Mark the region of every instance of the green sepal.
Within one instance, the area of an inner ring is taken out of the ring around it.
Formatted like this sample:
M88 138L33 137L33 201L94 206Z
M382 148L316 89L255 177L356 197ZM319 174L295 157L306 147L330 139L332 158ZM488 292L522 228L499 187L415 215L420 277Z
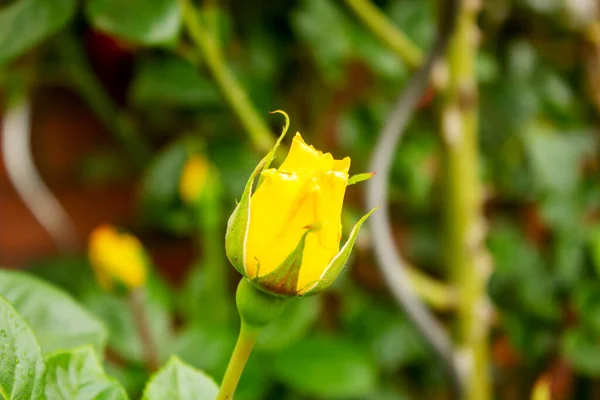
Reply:
M246 184L242 197L228 220L225 240L226 254L229 260L236 270L247 277L245 265L245 254L244 247L250 215L250 203L254 181L261 172L270 165L275 156L275 153L288 130L289 124L289 118L286 113L280 110L276 110L271 113L280 113L284 115L286 119L286 123L280 136L273 147L261 161L254 170ZM259 186L261 181L259 178Z
M256 276L249 278L252 283L259 288L264 291L281 296L298 296L298 291L297 286L299 274L302 263L307 234L313 230L309 229L304 233L295 249L288 255L281 265L267 275L259 276L260 270L260 264Z
M290 122L289 116L284 111L280 110L276 110L269 113L272 114L278 113L283 115L285 119L285 124L279 137L274 146L265 158L266 158L266 163L265 161L264 169L268 168L275 157L276 151L280 145L287 132L289 128Z
M362 182L367 180L371 178L375 175L375 172L370 172L368 173L362 173L351 176L348 180L347 185L348 186Z
M265 165L266 156L256 167L248 180L241 198L239 202L228 220L225 241L226 254L229 260L238 272L246 277L244 254L244 245L250 213L250 200L252 192L252 188L254 181Z
M307 285L308 290L301 289L300 291L303 296L308 295L312 295L320 293L331 285L343 270L350 255L361 227L371 214L379 208L374 208L362 217L354 226L345 244L325 270L320 278L317 282Z

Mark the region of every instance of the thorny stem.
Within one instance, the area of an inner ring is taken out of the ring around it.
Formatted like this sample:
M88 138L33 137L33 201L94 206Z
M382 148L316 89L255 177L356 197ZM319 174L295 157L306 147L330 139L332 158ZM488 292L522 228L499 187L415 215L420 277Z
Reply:
M232 400L234 394L243 371L251 352L257 337L260 332L259 328L252 327L242 321L239 336L224 377L222 381L219 393L216 400Z
M196 11L189 0L180 0L182 4L184 21L193 41L203 54L204 59L220 90L249 135L252 142L256 149L263 152L269 151L275 142L268 126L259 115L247 94L226 64L221 51L217 43L216 36L210 32L208 28L203 27Z
M159 361L158 350L150 329L149 320L146 311L145 305L146 287L140 287L132 290L129 296L129 302L131 311L135 326L136 326L142 346L147 370L151 372L157 371L160 365Z
M491 268L488 256L483 246L484 226L482 214L482 187L479 179L480 165L478 146L477 90L476 85L477 25L476 21L478 10L477 2L463 0L463 7L459 16L457 30L452 40L448 55L449 79L442 115L443 130L446 153L447 189L446 213L447 223L447 258L453 282L458 292L458 346L460 359L463 363L466 388L466 400L490 400L490 385L488 373L488 348L489 302L486 295L486 285Z
M386 45L392 50L412 68L414 69L422 64L424 57L422 51L400 30L374 5L368 0L345 0L348 5L368 28L377 36L380 41Z

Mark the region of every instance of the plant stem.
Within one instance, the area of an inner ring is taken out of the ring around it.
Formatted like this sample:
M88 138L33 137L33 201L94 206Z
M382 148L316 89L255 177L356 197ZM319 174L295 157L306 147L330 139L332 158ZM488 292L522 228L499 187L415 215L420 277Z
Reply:
M258 328L251 327L242 320L239 336L224 377L222 381L219 393L216 400L232 400L234 394L242 373L249 357L257 337L260 331Z
M129 298L130 307L135 325L137 329L144 353L145 362L148 372L154 372L160 367L157 347L150 330L149 321L146 311L145 304L146 289L143 287L133 289L130 293Z
M451 43L448 56L449 70L449 81L442 116L443 129L446 152L447 194L446 208L448 262L454 285L458 292L458 353L465 370L466 400L490 400L489 368L488 339L490 304L485 291L491 267L484 245L485 225L482 214L482 188L479 178L480 168L478 134L476 71L475 67L477 51L477 26L476 21L478 10L477 2L463 0L463 6L458 21L457 31Z
M392 50L412 68L416 68L421 65L423 58L423 52L399 29L374 5L368 0L346 0L347 4L378 39Z
M224 61L222 53L218 46L216 38L208 29L203 27L196 11L189 0L180 0L182 4L184 21L193 41L203 54L208 67L212 74L220 90L249 135L252 142L256 149L262 152L267 152L274 145L275 141L268 126L259 115L248 96Z

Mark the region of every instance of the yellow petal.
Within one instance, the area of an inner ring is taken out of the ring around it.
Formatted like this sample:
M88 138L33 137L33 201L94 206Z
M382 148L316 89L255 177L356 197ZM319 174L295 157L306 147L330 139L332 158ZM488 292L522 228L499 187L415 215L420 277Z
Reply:
M287 256L297 245L302 235L314 220L314 201L311 192L312 178L309 174L289 173L281 173L274 169L270 169L262 172L264 180L252 196L250 210L250 222L245 247L246 273L251 277L255 276L260 264L260 275L264 275L272 271L280 265Z
M350 158L346 157L344 160L334 160L333 156L329 153L324 153L305 143L299 132L294 136L290 150L286 158L278 170L286 172L325 172L333 170L347 173L350 165Z
M345 157L344 159L340 160L335 160L334 159L332 168L334 171L343 172L347 174L349 171L351 161L350 157Z
M304 252L302 265L298 281L298 289L302 289L311 283L316 281L339 251L342 230L341 217L343 203L348 175L340 172L331 171L318 175L317 207L318 213L316 225L317 229L308 235Z

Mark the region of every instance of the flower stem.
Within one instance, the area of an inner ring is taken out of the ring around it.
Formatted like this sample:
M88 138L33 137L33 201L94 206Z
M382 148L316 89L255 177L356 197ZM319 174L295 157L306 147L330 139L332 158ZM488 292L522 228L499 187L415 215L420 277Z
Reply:
M153 372L159 369L159 360L157 347L150 330L149 323L144 302L146 291L144 287L134 288L130 293L129 300L131 312L133 317L134 323L137 329L144 353L145 362L148 372Z
M201 51L205 61L220 90L247 132L253 144L257 150L265 152L269 151L275 142L267 125L257 112L249 97L226 64L215 34L210 32L207 27L203 27L195 9L189 0L180 0L183 7L184 22L192 40Z
M260 328L253 327L242 321L239 336L224 377L222 381L220 391L216 400L232 400L234 394L242 373L249 357L257 337L260 332Z

